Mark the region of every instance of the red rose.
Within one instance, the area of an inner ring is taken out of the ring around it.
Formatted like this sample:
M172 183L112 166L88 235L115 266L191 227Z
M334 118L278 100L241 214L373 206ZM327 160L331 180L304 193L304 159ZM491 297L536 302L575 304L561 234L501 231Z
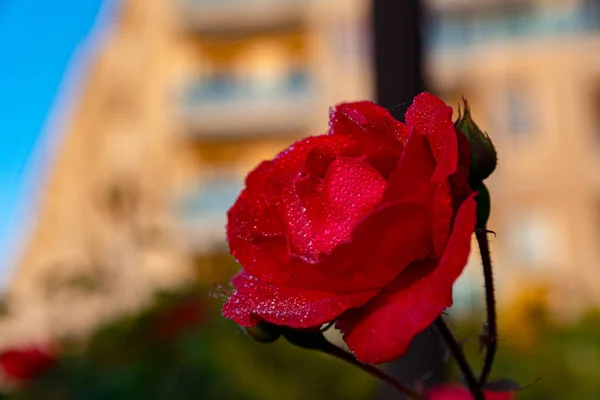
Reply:
M36 347L6 350L0 354L0 368L5 377L14 382L24 382L35 378L42 374L52 367L55 362L55 358L47 352Z
M227 234L231 252L244 269L231 280L236 289L223 307L223 315L246 327L253 326L260 320L294 328L313 328L334 320L344 333L344 339L359 361L373 363L387 362L404 354L413 337L432 323L444 309L452 304L452 286L466 264L476 220L476 205L468 183L470 153L466 139L454 130L451 108L431 94L423 93L416 97L406 116L406 125L396 121L386 109L369 102L339 104L330 114L329 133L299 141L270 161L261 162L246 178L246 186L228 214Z
M473 397L470 391L466 388L459 386L438 386L428 391L426 398L429 400L472 400ZM513 392L497 392L485 391L483 392L485 400L511 400L515 398Z

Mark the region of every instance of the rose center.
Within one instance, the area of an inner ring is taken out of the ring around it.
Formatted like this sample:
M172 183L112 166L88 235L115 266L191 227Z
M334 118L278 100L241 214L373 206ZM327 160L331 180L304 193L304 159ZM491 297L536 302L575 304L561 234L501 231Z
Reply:
M307 172L312 176L319 178L325 177L325 175L331 163L335 160L337 156L335 152L330 148L326 146L321 146L313 149L309 152L306 158L305 163L305 167Z

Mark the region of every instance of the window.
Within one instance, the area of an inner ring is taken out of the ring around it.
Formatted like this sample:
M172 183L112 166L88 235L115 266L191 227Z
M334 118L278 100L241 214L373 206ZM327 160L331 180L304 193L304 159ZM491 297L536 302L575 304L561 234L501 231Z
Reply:
M248 85L252 93L259 96L268 96L280 90L282 85L287 77L291 66L291 50L284 41L275 39L265 40L258 40L247 47L237 61L236 72L243 82Z
M561 247L562 242L560 239L556 224L553 222L551 217L538 211L530 210L527 212L517 213L515 218L509 224L509 229L507 230L508 248L511 258L527 267L531 267L533 270L548 268L552 268L561 262L564 257Z
M205 177L198 183L197 187L183 196L178 205L176 212L186 239L195 251L202 253L222 248L226 244L225 231L227 210L233 205L243 186L242 179L234 174L221 173Z
M182 207L183 214L192 218L204 215L206 216L217 215L226 215L227 210L231 207L242 189L242 182L234 176L216 176L199 183L198 187L194 190L183 200Z
M364 21L356 20L354 21L348 21L332 23L331 29L332 35L332 48L341 64L361 62L361 61L369 58L371 53L370 44L371 37L369 29Z
M531 99L528 93L522 89L512 88L506 91L505 100L506 108L507 128L509 133L515 136L521 136L529 133L533 130L532 111Z

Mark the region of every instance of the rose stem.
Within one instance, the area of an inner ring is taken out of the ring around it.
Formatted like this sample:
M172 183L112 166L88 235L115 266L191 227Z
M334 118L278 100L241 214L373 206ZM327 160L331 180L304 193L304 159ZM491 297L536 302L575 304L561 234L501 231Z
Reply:
M443 320L440 315L435 321L435 325L443 337L449 350L453 355L457 363L460 368L470 390L475 400L484 400L482 392L461 347Z
M361 363L354 358L354 356L334 345L330 343L326 348L320 348L321 351L328 354L343 360L363 370L379 380L388 384L395 388L396 390L412 399L419 400L426 400L426 398L416 393L412 390L396 380L390 375L381 369L369 364L365 364Z
M479 247L482 261L485 284L486 306L487 316L486 349L486 354L483 368L479 380L479 386L482 387L486 384L492 369L497 348L497 324L496 317L495 298L493 277L492 266L488 241L487 236L488 231L485 229L477 229L475 232Z

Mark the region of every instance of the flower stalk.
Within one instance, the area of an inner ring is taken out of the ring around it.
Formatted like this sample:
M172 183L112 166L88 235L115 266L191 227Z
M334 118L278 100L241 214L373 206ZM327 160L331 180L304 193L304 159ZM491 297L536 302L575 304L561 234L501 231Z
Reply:
M364 364L359 362L351 355L338 348L339 354L327 353L329 354L346 361L368 373L383 382L395 388L399 392L414 400L426 400L426 398L418 394L399 382L394 378L383 370L370 364Z
M455 359L463 375L469 389L475 400L485 400L482 391L474 374L467 360L461 347L446 324L441 317L438 317L434 324L442 336L449 350Z
M488 232L486 229L477 229L475 233L480 251L482 262L485 284L486 309L487 319L487 332L485 332L486 354L483 368L479 380L479 387L485 386L491 372L494 361L497 348L497 323L495 303L495 296L492 266L489 245L487 236Z
M393 387L399 392L413 400L426 400L426 398L399 382L393 377L384 371L370 364L365 364L358 361L353 355L334 345L326 340L321 331L301 331L289 329L282 330L283 336L291 343L299 347L312 350L317 350L347 362L361 369L383 382L388 384Z
M480 129L472 118L469 103L463 97L464 109L464 114L459 113L459 117L455 124L456 129L465 135L470 145L470 155L471 159L469 181L472 188L477 194L477 221L475 234L479 246L485 283L485 291L487 322L482 339L486 347L486 352L484 364L478 383L480 388L485 386L491 372L497 348L497 328L494 287L492 266L486 227L491 208L490 194L483 181L491 175L497 166L497 154L494 146L488 134Z

